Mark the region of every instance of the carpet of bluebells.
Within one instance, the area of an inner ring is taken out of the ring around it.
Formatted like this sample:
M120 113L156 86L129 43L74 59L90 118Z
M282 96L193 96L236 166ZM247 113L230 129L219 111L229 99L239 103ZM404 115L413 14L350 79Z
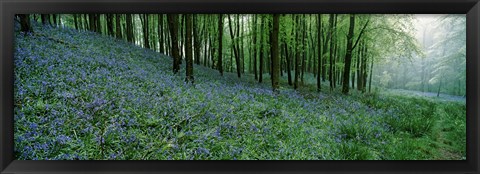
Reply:
M353 160L366 159L379 160L402 159L465 159L465 103L437 101L416 97L356 93L346 96L337 91L318 93L306 83L299 92L288 87L284 78L279 94L272 93L268 76L263 84L255 83L251 74L238 79L234 73L226 73L222 78L217 71L201 66L194 65L195 85L184 83L184 62L180 74L174 75L171 69L172 61L170 57L120 40L90 32L78 31L67 28L52 28L35 24L36 35L16 32L14 60L15 67L14 116L15 157L20 160L91 160L95 159L122 160L176 160L207 159L211 160L272 159L292 159Z

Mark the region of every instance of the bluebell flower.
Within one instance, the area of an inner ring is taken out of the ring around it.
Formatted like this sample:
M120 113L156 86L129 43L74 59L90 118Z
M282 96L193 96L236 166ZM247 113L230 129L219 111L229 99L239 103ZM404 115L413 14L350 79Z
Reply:
M198 154L202 154L209 155L210 153L208 149L202 147L198 147L200 148L197 148L196 153Z
M72 139L68 136L62 135L60 135L56 137L57 142L61 144L65 144L71 140Z
M39 126L35 123L30 123L29 128L32 129L37 129L38 127Z

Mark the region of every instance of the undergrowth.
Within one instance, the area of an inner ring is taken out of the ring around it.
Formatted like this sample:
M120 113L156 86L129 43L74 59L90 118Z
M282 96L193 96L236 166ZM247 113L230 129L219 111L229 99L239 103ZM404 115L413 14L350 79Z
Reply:
M253 76L248 74L238 79L234 73L226 73L222 76L215 70L201 66L194 65L195 85L184 83L184 67L177 76L171 72L171 57L109 37L90 32L81 32L67 28L59 29L35 24L36 35L25 35L17 32L15 42L15 98L14 119L15 159L54 160L73 159L88 160L99 159L122 160L211 159L335 159L359 160L406 159L465 159L465 124L466 108L464 103L443 102L417 97L407 97L370 93L352 92L351 96L341 94L336 90L329 92L326 85L319 94L313 87L314 79L308 73L301 91L291 90L283 76L279 94L272 93L267 75L261 84L253 81ZM445 158L445 153L456 154ZM48 37L63 41L57 43Z

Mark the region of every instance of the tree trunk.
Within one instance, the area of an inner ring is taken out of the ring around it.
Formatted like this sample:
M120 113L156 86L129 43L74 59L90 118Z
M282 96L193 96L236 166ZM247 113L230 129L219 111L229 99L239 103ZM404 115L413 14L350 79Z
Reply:
M178 26L177 28L178 22L177 15L175 14L168 14L168 20L171 38L172 51L173 57L173 70L174 74L178 73L180 69L180 65L179 61L181 61L179 53L178 44Z
M362 55L363 57L362 50L363 49L358 49L357 52L356 68L357 82L357 90L360 91L361 91L362 81L361 83L360 62ZM353 83L352 84L352 88L354 88L354 83ZM360 45L361 47L364 45ZM353 79L352 81L353 82Z
M116 14L115 17L116 28L115 32L116 36L117 39L121 39L122 38L122 34L120 20L120 14Z
M79 28L78 25L78 21L77 17L78 19L77 14L73 14L74 18L74 25L76 30L80 29Z
M222 46L223 28L223 15L221 14L219 14L218 25L218 45L219 43L218 50L218 57L217 68L219 71L221 76L223 76L223 70L222 53Z
M144 47L148 49L150 48L149 37L149 27L148 27L149 25L148 14L144 14L142 15L143 17L143 31L144 43Z
M194 14L193 17L193 26L194 48L194 52L195 62L198 66L200 63L200 41L201 41L199 37L199 32L197 31L201 28L197 25L197 14Z
M102 34L102 30L100 29L102 29L101 25L100 18L101 15L99 14L95 14L95 24L96 28L95 31L101 34Z
M114 14L106 14L107 22L108 34L109 36L113 36L114 35L113 24L113 19L112 15Z
M299 32L301 31L300 20L300 16L298 15L294 15L295 17L295 24L296 30L295 32L296 42L295 46L296 48L295 52L296 56L295 64L294 69L295 67L294 85L294 89L298 89L298 81L300 73L299 65L301 61L300 52L301 52L299 44L301 43L301 38Z
M263 59L264 53L264 31L265 19L264 15L261 15L261 23L260 30L261 28L260 35L260 46L259 67L259 80L258 78L259 83L262 83L263 79L264 57Z
M258 46L257 39L257 14L254 14L253 25L253 68L255 79L256 80L258 80L257 65L257 44Z
M88 15L89 19L89 27L90 31L96 32L95 31L96 27L95 26L94 14L90 14Z
M321 79L322 63L321 65L323 55L321 54L322 52L322 42L321 38L322 31L321 33L322 21L322 15L320 14L318 14L318 30L317 37L318 55L318 59L317 63L318 63L316 72L317 74L317 91L321 92Z
M347 37L347 48L345 58L345 63L343 77L343 84L342 93L347 94L348 94L349 90L349 84L350 70L352 55L353 38L355 22L355 16L356 15L352 14L350 16L350 24L349 31Z
M56 14L52 14L53 22L54 26L57 27L57 15Z
M193 64L192 47L193 49L192 42L192 19L191 15L193 14L186 14L186 76L185 80L187 83L190 82L193 84L194 83L193 68Z
M241 69L241 73L244 73L245 69L244 71L245 66L244 68L245 59L244 54L243 41L243 37L241 37L241 33L243 33L243 26L245 25L240 25L240 14L237 14L237 39L238 37L237 46L237 50L239 57L239 62L240 62L239 66Z
M33 31L30 20L30 16L27 14L20 14L18 15L20 19L21 29L21 31L25 33L25 34L28 33L34 32Z
M304 83L304 75L306 68L306 45L306 32L307 32L306 28L306 24L305 20L302 20L302 28L303 30L301 31L302 35L302 39L301 50L302 58L300 67L301 69L301 81L303 85ZM303 19L306 19L305 14L303 14Z
M437 97L439 97L442 84L443 79L443 75L440 79L440 81L437 92Z
M332 91L334 87L333 74L333 58L334 44L333 40L334 22L334 15L336 14L330 14L329 21L330 25L330 29L329 33L330 39L329 37L330 43L329 60L329 77L330 91Z
M287 42L284 43L284 47L286 54L285 52L286 56L286 67L288 80L288 84L291 86L293 85L291 75L291 60L290 55L288 51L289 49L287 43Z
M231 20L230 14L228 14L228 18L229 24L230 33L232 41L233 50L234 52L236 65L237 75L238 78L241 78L241 71L240 64L239 51L237 45L236 47L237 43L235 40L235 38L232 27L233 28ZM238 30L237 31L238 33Z
M367 73L367 47L365 43L364 47L364 50L362 56L362 65L361 63L362 70L361 72L362 76L361 81L361 87L362 85L361 90L363 94L366 90L366 82L368 74Z
M127 41L133 43L135 42L133 36L133 31L132 18L132 14L127 14L126 17L126 25L127 37Z
M374 61L372 57L371 59L370 70L370 71L369 75L370 73L369 81L369 92L371 92L372 77L373 76L372 72L373 74L373 65Z
M274 14L273 17L273 28L271 44L272 44L272 67L273 71L272 76L272 85L273 91L277 91L279 87L279 83L280 65L279 54L278 43L279 23L279 14Z
M47 23L48 15L44 14L41 14L41 20L43 25L45 25Z

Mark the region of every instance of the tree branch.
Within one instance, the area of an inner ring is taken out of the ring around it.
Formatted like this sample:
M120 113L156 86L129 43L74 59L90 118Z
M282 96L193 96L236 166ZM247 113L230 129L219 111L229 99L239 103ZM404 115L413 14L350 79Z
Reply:
M361 31L358 37L357 38L355 43L353 47L352 46L352 50L355 49L355 48L357 45L362 35L365 31L366 27L367 27L369 22L370 22L370 18L368 18L367 22L366 22Z

